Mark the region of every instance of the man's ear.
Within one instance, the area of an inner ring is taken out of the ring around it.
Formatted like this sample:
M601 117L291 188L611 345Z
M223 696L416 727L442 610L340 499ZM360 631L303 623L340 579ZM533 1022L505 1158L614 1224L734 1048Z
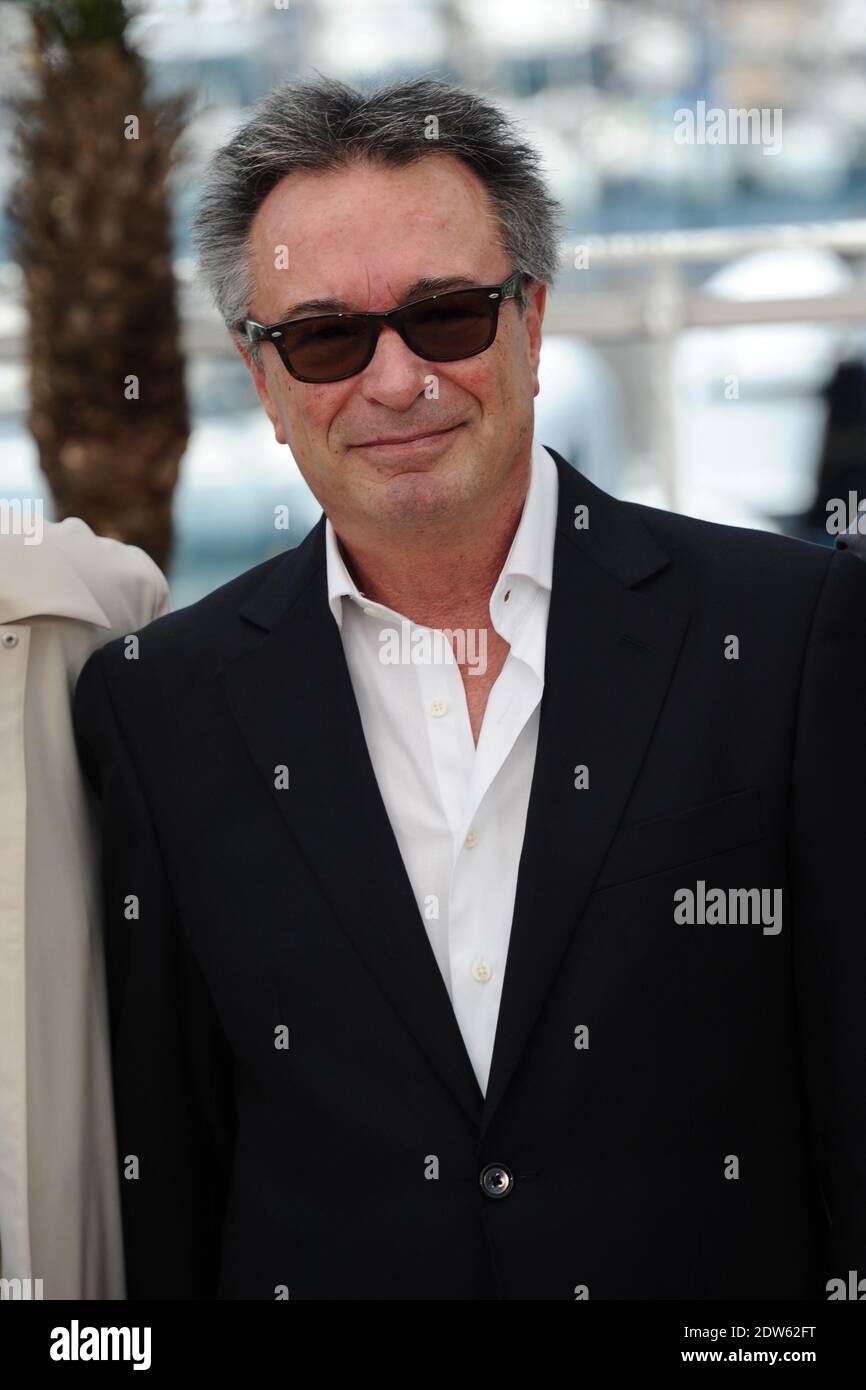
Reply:
M532 372L533 384L533 396L538 395L539 389L538 368L541 348L543 319L546 305L547 287L543 282L533 281L526 287L527 303L524 313L529 361Z
M279 415L269 389L265 371L254 363L250 355L248 348L240 335L232 335L232 339L236 348L241 356L251 375L259 398L273 427L276 440L279 444L288 444L285 435Z

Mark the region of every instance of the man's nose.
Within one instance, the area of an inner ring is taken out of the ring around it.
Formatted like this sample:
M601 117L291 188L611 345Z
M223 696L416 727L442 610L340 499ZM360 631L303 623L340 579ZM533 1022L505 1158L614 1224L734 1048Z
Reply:
M385 405L394 410L407 409L425 389L436 364L424 361L409 349L395 329L386 326L381 329L373 359L361 375L360 390L365 399Z

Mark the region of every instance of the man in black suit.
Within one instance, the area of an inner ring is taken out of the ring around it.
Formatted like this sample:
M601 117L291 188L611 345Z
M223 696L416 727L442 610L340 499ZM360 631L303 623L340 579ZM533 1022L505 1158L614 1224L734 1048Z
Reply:
M426 78L364 97L330 81L279 88L213 162L196 226L202 265L274 426L324 509L304 543L89 660L74 705L80 756L103 804L105 912L129 1297L253 1299L823 1299L828 1280L866 1271L866 938L862 892L866 568L851 555L616 501L531 437L545 291L557 264L556 213L530 151L491 105ZM422 643L447 629L454 660L437 667Z

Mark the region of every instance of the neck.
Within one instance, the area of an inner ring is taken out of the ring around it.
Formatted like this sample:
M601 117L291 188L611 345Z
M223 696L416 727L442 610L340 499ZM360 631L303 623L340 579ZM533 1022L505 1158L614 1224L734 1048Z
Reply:
M529 462L524 470L519 470L509 497L497 497L488 517L476 513L456 524L450 520L446 535L428 527L410 536L390 532L375 537L339 535L341 552L349 570L362 593L372 601L392 609L417 624L432 628L487 627L489 623L489 600L513 541L525 503L529 479Z

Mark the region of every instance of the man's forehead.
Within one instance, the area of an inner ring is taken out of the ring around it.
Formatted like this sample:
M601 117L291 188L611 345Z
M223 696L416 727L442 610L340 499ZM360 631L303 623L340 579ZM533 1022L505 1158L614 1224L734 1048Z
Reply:
M388 308L436 292L496 282L502 259L499 219L488 217L487 192L474 174L451 157L429 157L405 168L375 165L290 175L272 190L259 212L252 245L259 286L267 295L275 316L286 319L302 313Z
M324 171L300 171L287 175L269 192L253 218L250 241L252 249L266 256L272 246L285 245L298 266L337 257L348 262L373 248L410 250L416 242L469 250L497 238L499 220L486 189L476 175L451 157L429 156L407 167L364 165Z

